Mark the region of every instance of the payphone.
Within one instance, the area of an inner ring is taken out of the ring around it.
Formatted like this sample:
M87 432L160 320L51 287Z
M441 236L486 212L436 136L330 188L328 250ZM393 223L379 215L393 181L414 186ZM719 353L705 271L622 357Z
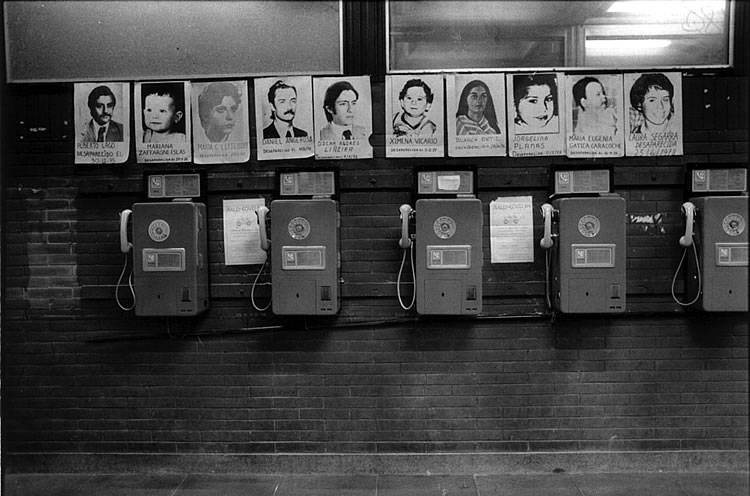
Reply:
M544 235L540 242L541 247L546 250L548 273L548 301L552 308L563 313L615 313L624 311L626 303L626 222L625 199L611 192L611 171L606 169L596 170L553 170L553 192L550 203L546 203L541 207L544 224Z
M406 204L400 207L402 232L399 244L404 251L397 284L400 304L405 309L411 309L416 300L416 311L420 314L443 314L454 315L477 314L482 311L482 266L483 262L482 241L482 203L475 196L475 172L465 170L457 171L427 170L416 172L417 200L415 209ZM403 302L400 290L402 274L408 251L411 260L414 289L410 305ZM409 235L410 219L414 219L414 234Z
M209 308L208 264L206 206L202 203L198 203L185 199L175 199L170 202L151 202L135 203L132 208L123 210L120 214L120 232L121 252L126 253L133 252L133 265L131 289L135 300L133 306L127 308L122 305L117 295L118 306L126 310L134 309L137 316L194 316ZM127 231L128 223L132 218L132 242L128 241ZM125 266L117 286L117 294L125 271Z
M703 311L748 312L748 240L747 225L748 215L747 170L743 168L711 168L700 167L687 169L688 176L686 183L689 200L681 205L685 220L685 233L679 240L683 253L672 283L672 295L676 302L684 306L692 306ZM689 301L680 301L675 294L675 283L682 265L687 257L685 292Z
M279 198L272 201L269 208L261 207L257 210L262 248L271 254L272 312L278 315L325 315L338 313L340 296L339 285L339 216L338 203L334 198L336 194L336 175L334 171L294 172L281 171L277 174ZM269 216L271 221L271 240L268 239L266 221Z

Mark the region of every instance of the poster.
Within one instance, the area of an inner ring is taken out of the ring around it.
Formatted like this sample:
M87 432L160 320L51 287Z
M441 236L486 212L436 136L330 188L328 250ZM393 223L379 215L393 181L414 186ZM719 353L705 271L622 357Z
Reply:
M560 87L563 81L561 73L522 73L506 75L506 90L508 121L508 148L510 157L552 156L565 154L565 145L564 120L560 116L561 102Z
M628 133L624 132L623 106L623 79L621 74L578 74L565 76L566 109L565 114L566 123L567 157L575 158L624 157L624 136Z
M680 72L653 72L649 73L629 73L624 75L625 91L628 97L629 109L627 120L628 135L626 142L626 155L631 156L666 156L683 154L683 134L681 76Z
M390 158L409 157L444 157L443 75L420 74L418 75L386 75L385 95L386 113L385 111L386 157Z
M532 196L522 196L520 197L512 197L498 198L490 203L490 235L491 263L520 263L533 262L534 258L533 222Z
M297 76L295 77L280 77L260 78L254 80L255 91L256 135L258 146L258 160L274 160L310 157L314 155L313 128L313 106L312 79L308 76Z
M192 158L191 150L190 83L186 81L165 81L161 82L135 83L135 138L138 163L173 162L190 162Z
M239 265L260 264L266 261L267 253L260 248L260 234L256 212L260 206L264 206L266 201L262 198L255 199L239 199L223 200L223 221L225 265Z
M130 83L75 83L74 88L74 106L75 110L74 121L76 131L75 140L75 164L113 164L126 162L129 156L130 146Z
M346 78L337 77L313 78L314 106L314 125L316 136L315 159L365 159L373 157L373 150L369 140L372 133L372 104L370 80L369 76L355 76Z
M196 164L242 163L250 160L250 148L248 126L248 104L247 81L236 81L193 82L191 90L193 117L193 146L194 160Z
M486 74L452 74L446 76L446 93L448 153L452 157L481 156L507 156L507 137L505 113L505 76L501 74Z

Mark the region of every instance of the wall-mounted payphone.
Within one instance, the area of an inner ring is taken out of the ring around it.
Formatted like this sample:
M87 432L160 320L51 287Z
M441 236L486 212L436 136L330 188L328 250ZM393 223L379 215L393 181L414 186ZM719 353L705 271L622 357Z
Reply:
M271 254L272 312L278 315L325 315L338 313L340 296L339 283L339 217L338 202L333 199L336 194L336 171L292 172L281 171L277 174L279 197L270 203L270 208L262 207L258 209L258 217L262 248ZM271 221L271 240L267 236L267 216Z
M539 244L546 252L549 270L548 276L548 301L554 309L563 313L609 313L624 312L626 303L626 221L625 200L612 192L611 170L588 170L554 170L551 202L543 204L544 236ZM551 289L549 283L551 275Z
M672 294L676 302L684 306L692 306L704 311L748 311L748 238L747 227L748 215L747 170L743 168L709 168L702 167L687 169L688 176L686 181L688 201L681 206L685 219L685 231L678 241L684 250L673 280ZM680 301L675 294L675 283L681 267L687 257L686 288L687 301ZM687 256L691 250L693 256Z
M409 205L402 205L400 209L402 233L399 243L404 252L398 279L398 293L401 306L405 309L410 309L416 301L416 309L419 314L447 314L452 315L477 314L482 311L482 266L483 262L482 243L482 212L481 201L475 197L475 171L455 171L431 170L416 172L417 200L415 210ZM400 291L401 281L407 250L410 256L414 286L411 304L404 304ZM410 221L414 218L414 234L409 235Z
M131 307L124 307L119 300L119 288L125 272L125 266L117 286L117 301L121 308L128 310L135 308L136 316L190 316L199 314L209 308L208 255L206 208L204 204L195 202L185 198L174 198L169 201L159 201L138 203L120 213L120 232L121 252L126 253L133 252L133 271L128 278L135 302ZM128 241L127 230L128 224L132 219L132 242ZM165 179L149 177L148 181L157 184ZM149 193L149 197L169 198L169 195L153 196ZM175 194L185 193L176 190Z

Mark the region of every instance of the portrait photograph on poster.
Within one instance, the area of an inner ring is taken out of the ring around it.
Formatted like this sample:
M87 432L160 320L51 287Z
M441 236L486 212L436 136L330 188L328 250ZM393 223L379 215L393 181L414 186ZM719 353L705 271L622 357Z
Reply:
M314 155L313 126L313 106L312 79L308 76L295 76L291 77L275 77L259 78L254 80L255 92L256 135L258 146L258 160L273 160L310 157Z
M507 137L505 112L505 74L446 74L446 93L448 152L450 157L477 156L507 156Z
M167 162L190 162L192 158L191 150L190 81L165 81L136 83L135 92L136 151L138 163Z
M233 81L192 82L193 147L194 163L201 164L240 163L250 160L247 81L243 80Z
M322 77L313 79L315 139L315 159L364 159L373 157L373 150L369 140L372 133L372 101L370 80L369 76L355 76L347 78L333 77Z
M126 162L129 156L130 146L130 83L74 83L74 90L75 158L75 164L114 164Z
M567 150L567 156L573 158L620 157L624 156L624 143L623 94L623 79L621 74L567 74L565 78L565 110Z
M444 117L443 76L426 74L412 75L386 75L385 95L386 157L390 158L407 157L444 157Z
M508 116L509 155L513 157L552 156L565 154L564 120L560 117L562 102L560 88L563 80L561 73L522 73L506 75L507 110Z
M682 89L680 72L651 72L647 73L625 73L624 78L624 90L629 102L629 111L627 115L627 124L626 155L631 156L667 156L683 154Z

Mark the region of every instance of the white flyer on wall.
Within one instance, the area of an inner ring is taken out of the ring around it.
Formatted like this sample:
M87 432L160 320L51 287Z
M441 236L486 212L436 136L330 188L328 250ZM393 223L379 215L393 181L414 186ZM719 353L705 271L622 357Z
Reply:
M490 203L490 235L491 263L520 263L533 262L534 258L532 196L498 198Z
M260 235L256 213L259 207L265 205L265 201L262 197L254 199L245 199L223 200L223 213L225 265L247 265L264 263L268 254L260 248Z

